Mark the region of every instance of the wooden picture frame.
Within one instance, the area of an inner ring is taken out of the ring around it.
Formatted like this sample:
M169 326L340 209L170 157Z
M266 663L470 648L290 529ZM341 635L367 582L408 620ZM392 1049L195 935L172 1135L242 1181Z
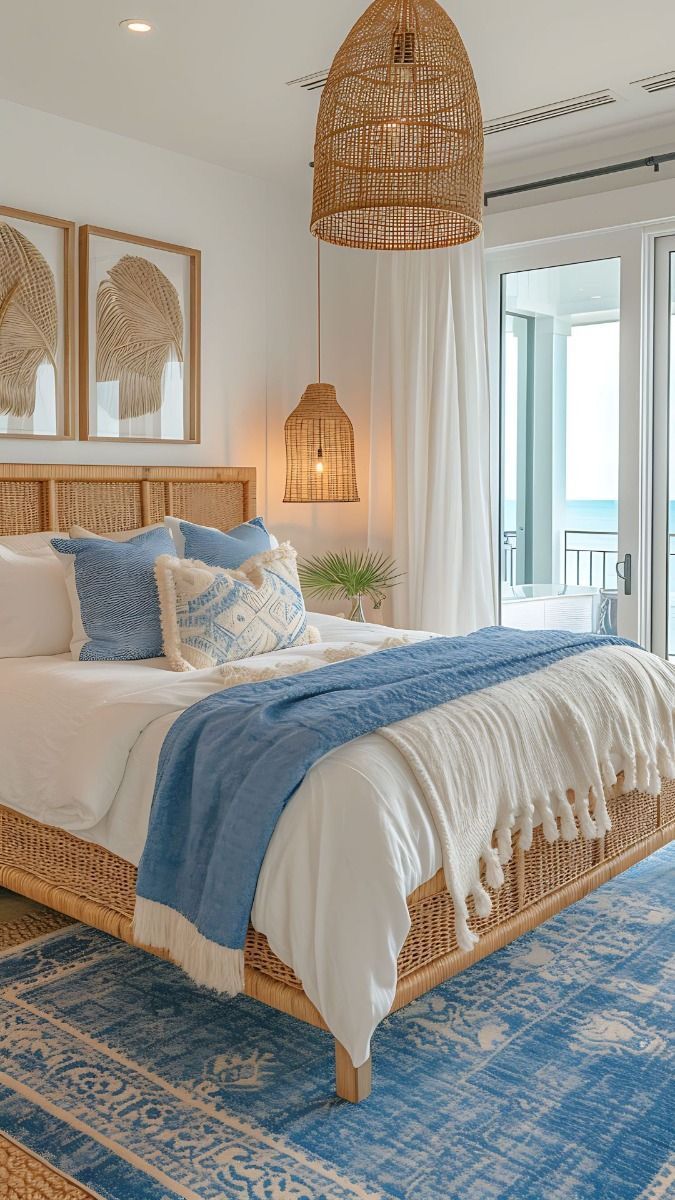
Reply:
M75 242L76 224L71 221L12 207L0 206L0 224L7 225L28 238L28 230L21 230L20 225L42 227L45 237L54 232L61 235L56 244L48 249L46 245L32 247L39 251L53 275L56 300L56 350L54 368L53 401L50 394L47 404L39 404L40 397L36 394L36 409L29 415L20 417L9 413L0 415L0 438L59 441L75 439ZM35 420L41 417L44 424L35 429ZM3 299L0 282L0 304ZM54 431L46 428L53 423ZM39 386L36 379L36 393Z
M81 440L173 444L196 444L200 442L201 326L201 252L193 248L86 224L79 229L79 435ZM159 383L142 379L143 403L147 402L149 386L163 389L159 407L123 418L117 408L117 416L101 414L100 387L108 388L109 403L123 404L121 385L118 381L116 398L109 365L102 382L97 379L97 337L99 330L99 299L101 288L116 286L111 273L126 256L146 265L166 286L178 302L182 319L182 340L178 367L182 386L181 401L174 386L172 398L173 405L168 432L161 432L168 419L164 372ZM173 284L167 272L182 276L182 283ZM117 251L106 252L107 242L119 243ZM146 257L133 252L141 246L151 253ZM176 428L182 420L182 437Z

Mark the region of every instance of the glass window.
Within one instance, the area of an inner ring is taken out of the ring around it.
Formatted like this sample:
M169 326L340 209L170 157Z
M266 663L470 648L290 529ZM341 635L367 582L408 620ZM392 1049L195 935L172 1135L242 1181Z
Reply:
M503 624L523 628L559 628L616 632L616 570L618 535L620 324L620 259L604 260L506 274L502 278L502 617Z
M675 253L670 253L669 258L669 291L668 362L669 456L668 524L668 608L667 612L668 628L667 651L669 660L675 658Z

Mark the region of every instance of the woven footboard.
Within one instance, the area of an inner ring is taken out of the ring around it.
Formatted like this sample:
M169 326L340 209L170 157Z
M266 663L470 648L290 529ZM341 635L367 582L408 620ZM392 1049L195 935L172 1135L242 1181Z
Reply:
M477 918L469 901L472 928L481 936L477 949L468 953L459 950L455 934L453 905L441 872L409 898L411 928L398 960L399 987L394 1007L398 1007L476 959L543 920L675 836L675 781L664 779L661 794L656 798L636 791L607 797L613 828L603 840L548 843L537 828L531 849L524 853L516 843L513 859L505 868L504 886L492 892L493 908L489 917ZM63 831L36 822L10 809L0 807L0 883L14 890L133 944L132 923L137 872L132 865L103 849ZM292 970L272 953L265 937L250 927L246 945L246 990L261 1000L321 1027L325 1026Z

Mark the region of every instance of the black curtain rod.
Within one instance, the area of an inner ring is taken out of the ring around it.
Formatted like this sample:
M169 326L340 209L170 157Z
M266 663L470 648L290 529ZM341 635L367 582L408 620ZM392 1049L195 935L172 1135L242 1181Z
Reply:
M609 165L504 188L487 191L484 195L484 206L488 206L490 200L529 192L555 186L643 168L650 168L659 173L661 163L675 161L675 151L662 154L653 155L635 160Z

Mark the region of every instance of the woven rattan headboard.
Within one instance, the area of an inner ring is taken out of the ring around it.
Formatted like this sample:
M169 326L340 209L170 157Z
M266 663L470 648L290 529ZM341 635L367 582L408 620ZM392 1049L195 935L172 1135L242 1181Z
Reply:
M47 530L67 531L72 524L79 524L99 534L117 532L161 521L165 515L174 515L201 524L228 529L256 515L256 474L253 468L149 467L0 464L0 536L18 535Z

